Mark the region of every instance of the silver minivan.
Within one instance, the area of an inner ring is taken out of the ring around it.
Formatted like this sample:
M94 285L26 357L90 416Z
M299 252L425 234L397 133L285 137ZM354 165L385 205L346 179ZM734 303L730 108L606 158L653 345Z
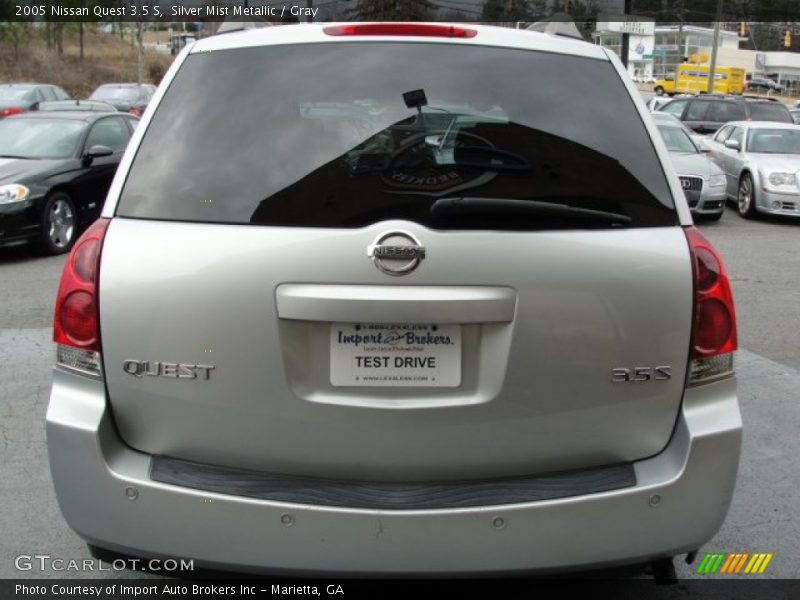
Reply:
M91 547L141 557L182 557L211 568L296 572L458 574L564 570L664 561L696 550L714 536L726 516L736 477L742 434L732 359L738 343L730 284L718 253L695 227L665 146L617 57L602 47L546 34L475 25L347 23L282 26L206 38L182 50L151 102L124 156L100 218L76 244L61 276L54 325L57 359L47 421L49 456L57 496L66 521ZM581 91L594 90L590 107Z

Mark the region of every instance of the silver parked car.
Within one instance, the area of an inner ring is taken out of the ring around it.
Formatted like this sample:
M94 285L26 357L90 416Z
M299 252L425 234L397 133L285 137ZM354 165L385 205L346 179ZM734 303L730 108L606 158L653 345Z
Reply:
M701 152L707 152L711 150L707 143L708 137L707 135L697 133L685 125L686 124L674 115L666 112L657 111L651 113L652 118L659 124L663 123L681 127L691 139Z
M796 217L800 216L800 126L792 124L740 121L730 123L721 128L710 142L711 149L710 156L725 171L727 184L727 196L736 202L741 215L748 218L753 217L758 212Z
M714 537L725 517L735 485L742 438L734 372L736 322L729 281L718 253L695 227L666 147L620 62L609 49L548 34L477 25L349 23L275 27L201 39L178 56L126 152L100 218L75 245L62 276L54 315L57 358L47 420L50 464L59 504L68 524L94 548L147 557L182 557L216 568L352 573L493 573L654 563L663 574L677 554L691 553ZM593 89L591 111L578 89Z
M654 113L659 112L666 105L670 103L673 99L678 98L689 97L689 94L676 94L668 96L654 96L649 99L647 103L647 106L650 111Z
M653 113L653 117L668 150L690 208L694 215L711 220L719 220L724 213L726 196L726 181L724 172L706 156L691 138L687 128L672 115Z

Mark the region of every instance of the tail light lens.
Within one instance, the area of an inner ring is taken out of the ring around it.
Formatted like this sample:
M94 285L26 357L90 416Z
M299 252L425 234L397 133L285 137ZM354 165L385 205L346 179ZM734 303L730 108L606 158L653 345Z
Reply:
M62 273L55 307L54 326L54 341L57 345L57 363L61 366L95 376L101 376L101 350L99 334L98 281L100 255L105 234L110 221L106 219L97 219L78 240L71 251Z
M446 25L410 23L358 23L352 24L323 27L323 32L328 35L335 36L413 36L459 38L471 38L477 36L477 30Z
M686 227L685 231L692 259L694 282L694 299L688 384L695 385L718 379L733 374L733 355L737 347L737 334L734 304L729 280L720 257L710 242L695 227Z
M11 116L17 114L23 113L24 109L20 107L6 107L0 111L0 115L4 117Z
M141 117L143 113L143 111L138 108L134 107L131 107L128 111L129 114L139 117Z

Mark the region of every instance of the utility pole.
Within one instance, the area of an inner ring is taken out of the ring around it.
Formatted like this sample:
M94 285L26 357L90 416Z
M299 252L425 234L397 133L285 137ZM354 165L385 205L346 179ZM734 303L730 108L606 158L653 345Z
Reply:
M629 44L629 34L624 32L622 33L621 48L621 60L627 71L628 66ZM623 13L625 19L631 12L632 8L632 0L624 0L624 6Z
M683 30L686 13L686 9L682 0L678 0L676 4L675 11L679 21L678 26L677 42L678 52L678 65L682 64L686 55L684 48Z
M719 37L723 6L723 0L717 0L716 17L713 38L713 43L709 73L709 80L707 90L709 94L713 93L715 80L718 46Z

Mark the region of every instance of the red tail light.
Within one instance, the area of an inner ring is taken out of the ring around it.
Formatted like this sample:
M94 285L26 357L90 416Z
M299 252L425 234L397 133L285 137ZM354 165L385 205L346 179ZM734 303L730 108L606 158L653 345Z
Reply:
M737 348L737 334L734 304L729 280L720 257L710 242L695 227L686 227L685 231L693 261L694 283L694 311L690 359L705 359L715 356L734 352Z
M410 23L361 23L355 24L330 26L323 28L325 34L333 36L413 36L459 38L471 38L477 35L477 30L446 25Z
M135 107L131 107L128 111L129 114L139 117L141 117L143 113L143 111Z
M17 114L23 113L24 109L20 107L8 107L0 110L0 115L4 117L11 116Z
M63 270L55 307L54 330L54 341L59 344L93 352L100 352L98 302L98 282L99 260L104 237L110 220L101 218L94 222L77 241L71 252Z

